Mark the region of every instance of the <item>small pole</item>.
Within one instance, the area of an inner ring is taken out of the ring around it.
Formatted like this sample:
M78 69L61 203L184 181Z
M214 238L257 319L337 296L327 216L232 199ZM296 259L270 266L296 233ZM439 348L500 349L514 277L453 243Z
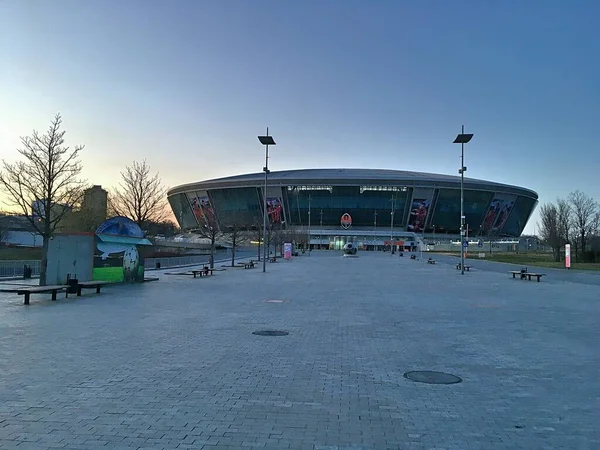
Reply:
M264 173L265 171L264 186L264 202L263 225L263 273L266 272L267 246L267 218L268 214L267 207L267 198L268 176L268 144L265 145L266 151ZM267 128L266 135L269 136L268 126Z
M395 199L393 194L392 193L391 203L392 201L391 218L390 239L390 255L393 256L393 229L394 221L395 203Z
M374 240L373 242L374 246L374 250L375 252L377 248L376 245L376 241L377 237L376 234L377 216L377 212L375 209L374 216Z
M464 248L463 248L465 236L464 235L464 142L461 142L461 179L460 188L461 192L460 207L460 228L461 242L460 246L461 252L461 274L464 275ZM462 126L461 134L465 135L464 134L464 124Z
M311 238L311 196L309 193L308 200L308 255L310 258L311 246L311 242L310 244Z

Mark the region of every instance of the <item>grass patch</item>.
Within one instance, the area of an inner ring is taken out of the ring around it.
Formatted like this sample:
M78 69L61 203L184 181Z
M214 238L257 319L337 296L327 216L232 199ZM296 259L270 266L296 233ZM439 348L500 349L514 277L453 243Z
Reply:
M115 282L123 282L124 276L122 266L116 267L105 267L93 268L93 273L92 278L93 280Z
M541 267L564 269L564 261L556 262L553 259L551 253L526 253L498 253L493 253L491 257L486 253L486 257L485 260L522 265L533 265ZM572 262L571 266L571 270L577 270L600 271L600 264L590 263L580 263ZM478 259L475 255L470 255L469 259L475 260Z

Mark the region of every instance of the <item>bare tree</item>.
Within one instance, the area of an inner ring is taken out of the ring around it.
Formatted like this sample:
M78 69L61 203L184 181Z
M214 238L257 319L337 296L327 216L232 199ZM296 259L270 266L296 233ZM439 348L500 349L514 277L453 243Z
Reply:
M210 241L210 256L209 263L211 268L214 268L214 256L216 248L216 241L222 234L217 220L212 208L207 208L196 232L200 236Z
M85 207L76 212L75 220L77 228L77 231L88 232L94 232L107 218L100 217L95 211L90 208Z
M235 263L235 256L237 247L241 245L246 242L248 235L247 237L246 229L247 227L243 226L243 218L239 216L235 215L227 221L228 225L224 226L225 230L225 241L231 245L232 254L231 263L231 267L234 267Z
M304 245L307 241L308 235L301 230L297 230L291 227L282 232L280 244L291 243L295 251L299 245ZM283 253L283 245L281 248Z
M283 245L285 238L285 231L279 226L277 227L271 227L271 233L270 244L272 244L274 248L274 255L276 258L279 251L280 256L283 256Z
M100 224L106 220L105 216L92 208L80 204L76 209L67 215L65 217L63 221L60 225L60 231L73 232L93 232L98 228Z
M559 213L557 206L551 202L540 206L540 217L539 232L540 236L552 249L554 261L560 261L560 251L565 242L564 233L561 229Z
M134 161L131 166L127 166L124 172L121 172L122 181L109 198L110 210L117 215L128 217L142 227L149 221L159 222L165 219L167 214L166 194L166 190L163 186L158 173L152 174L149 166L144 159L142 162Z
M42 236L43 240L42 262L40 274L40 285L46 285L47 262L49 241L63 218L81 200L83 184L79 178L82 167L78 155L85 146L79 145L71 149L65 145L65 130L61 130L62 120L61 115L57 113L45 134L40 134L34 130L32 135L20 138L23 148L18 151L25 160L12 164L3 160L3 169L0 173L0 185L7 194L8 204L19 209L30 223L34 230Z
M592 233L594 237L598 237L600 234L600 209L599 207L599 211L597 211L592 222Z
M568 201L562 198L558 198L556 203L557 215L557 222L558 232L563 241L563 244L571 242L573 222L572 219L571 208Z
M284 228L281 223L270 223L267 227L267 252L270 256L270 249L273 245L273 256L277 257L277 252L282 258L283 254L283 244L288 241L286 240L290 230Z
M175 235L177 230L176 225L173 221L167 219L159 222L149 221L145 224L148 236L152 236L163 235L166 237L170 237Z
M303 253L308 247L308 232L304 230L299 230L301 231L296 232L294 236L296 244L302 247Z
M261 262L261 244L263 237L263 224L262 217L256 216L252 222L252 238L257 241L257 260Z
M570 193L568 199L572 213L572 222L579 239L578 246L581 250L581 252L585 252L586 250L587 239L589 235L593 234L595 223L594 221L598 213L598 205L595 200L584 193L580 191L575 191ZM576 254L579 261L579 253Z
M493 247L494 239L497 239L499 234L497 228L490 228L487 233L487 236L489 240L489 256L491 259L493 252Z
M273 245L275 236L276 235L276 231L273 224L271 223L267 223L267 227L266 232L267 230L266 239L266 250L267 258L269 258L271 254L271 245Z
M7 219L6 215L1 212L0 213L0 249L5 243L5 241L7 237L8 232Z

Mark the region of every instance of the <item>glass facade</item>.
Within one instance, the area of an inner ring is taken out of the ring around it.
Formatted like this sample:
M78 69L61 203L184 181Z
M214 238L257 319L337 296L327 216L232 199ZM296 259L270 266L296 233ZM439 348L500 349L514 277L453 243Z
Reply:
M460 233L460 189L440 189L436 199L434 214L430 221L430 225L428 229L435 225L436 233L449 233L456 234ZM469 190L464 190L464 206L465 224L471 233L478 233L483 220L484 215L488 208L493 195L492 192Z
M310 197L311 224L315 226L340 226L341 217L345 212L351 215L353 227L373 227L376 218L378 226L390 226L392 206L394 203L394 223L400 227L405 220L407 199L410 194L410 190L405 188L398 188L387 190L361 186L335 186L329 187L291 186L286 189L285 203L288 209L288 216L292 225L305 227L308 223L309 201Z
M262 209L261 204L260 189L253 187L248 188L237 188L209 190L208 193L215 211L220 227L224 229L233 225L241 226L240 224L249 227L262 226Z
M460 226L460 191L453 189L451 190L440 190L438 193L433 216L430 222L432 226L435 225L436 233L458 233Z
M516 236L520 235L535 206L537 201L531 198L519 196L516 201L514 206L500 233L511 236Z
M490 204L493 194L492 192L478 191L469 190L464 192L464 205L465 223L468 229L470 235L479 233L480 227L483 221L484 215Z
M168 197L169 202L175 216L177 220L181 227L186 228L194 228L198 225L194 215L187 195L182 193L183 194L178 194Z
M268 198L270 224L285 227L307 227L309 220L309 201L312 228L340 228L342 215L348 213L352 219L351 227L355 229L373 229L377 221L377 229L390 228L392 207L394 207L394 226L400 230L432 233L434 226L436 234L458 234L460 226L460 189L450 188L413 188L397 186L334 186L325 185L277 186L270 187ZM198 225L196 218L205 210L199 209L208 199L221 228L225 229L233 224L249 228L262 227L262 187L252 187L199 190L170 196L169 200L178 221L183 220L184 228L192 228ZM464 190L464 206L465 220L471 236L491 234L514 236L520 235L537 202L534 198L481 190Z

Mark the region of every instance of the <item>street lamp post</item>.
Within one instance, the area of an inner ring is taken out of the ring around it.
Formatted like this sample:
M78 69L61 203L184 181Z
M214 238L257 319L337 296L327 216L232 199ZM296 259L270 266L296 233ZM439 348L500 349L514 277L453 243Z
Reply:
M461 175L460 190L460 238L461 242L460 246L461 252L461 274L464 275L464 250L463 246L465 245L465 228L464 201L464 173L467 169L464 163L464 145L472 140L473 134L464 134L464 125L463 124L461 131L457 136L453 143L461 144L461 167L459 170L459 174Z
M309 193L308 200L308 255L310 258L311 246L311 196Z
M377 217L377 212L375 209L374 216L374 242L373 240L374 247L374 251L378 250L377 249L376 242L377 237L376 233Z
M392 197L390 201L392 202L391 217L390 239L390 253L392 257L393 255L393 229L394 223L395 203L395 199L393 194Z
M269 145L277 145L272 137L273 136L269 136L268 126L266 130L266 135L262 136L258 136L260 143L265 146L265 165L263 169L265 174L264 183L264 200L263 205L264 209L263 214L263 272L266 272L267 246L267 218L268 214L267 207L267 198L268 176L269 171L268 168L268 153Z
M467 224L466 223L465 232L466 239L465 239L467 243L467 247L464 252L465 256L469 255L468 254L468 250L469 236L469 225Z
M435 230L436 226L434 224L433 226L433 243L434 247L436 243L435 236Z
M321 234L323 231L323 211L321 208L320 213L320 228ZM322 243L323 235L322 233L319 237L319 245L318 247L319 251L322 247Z

